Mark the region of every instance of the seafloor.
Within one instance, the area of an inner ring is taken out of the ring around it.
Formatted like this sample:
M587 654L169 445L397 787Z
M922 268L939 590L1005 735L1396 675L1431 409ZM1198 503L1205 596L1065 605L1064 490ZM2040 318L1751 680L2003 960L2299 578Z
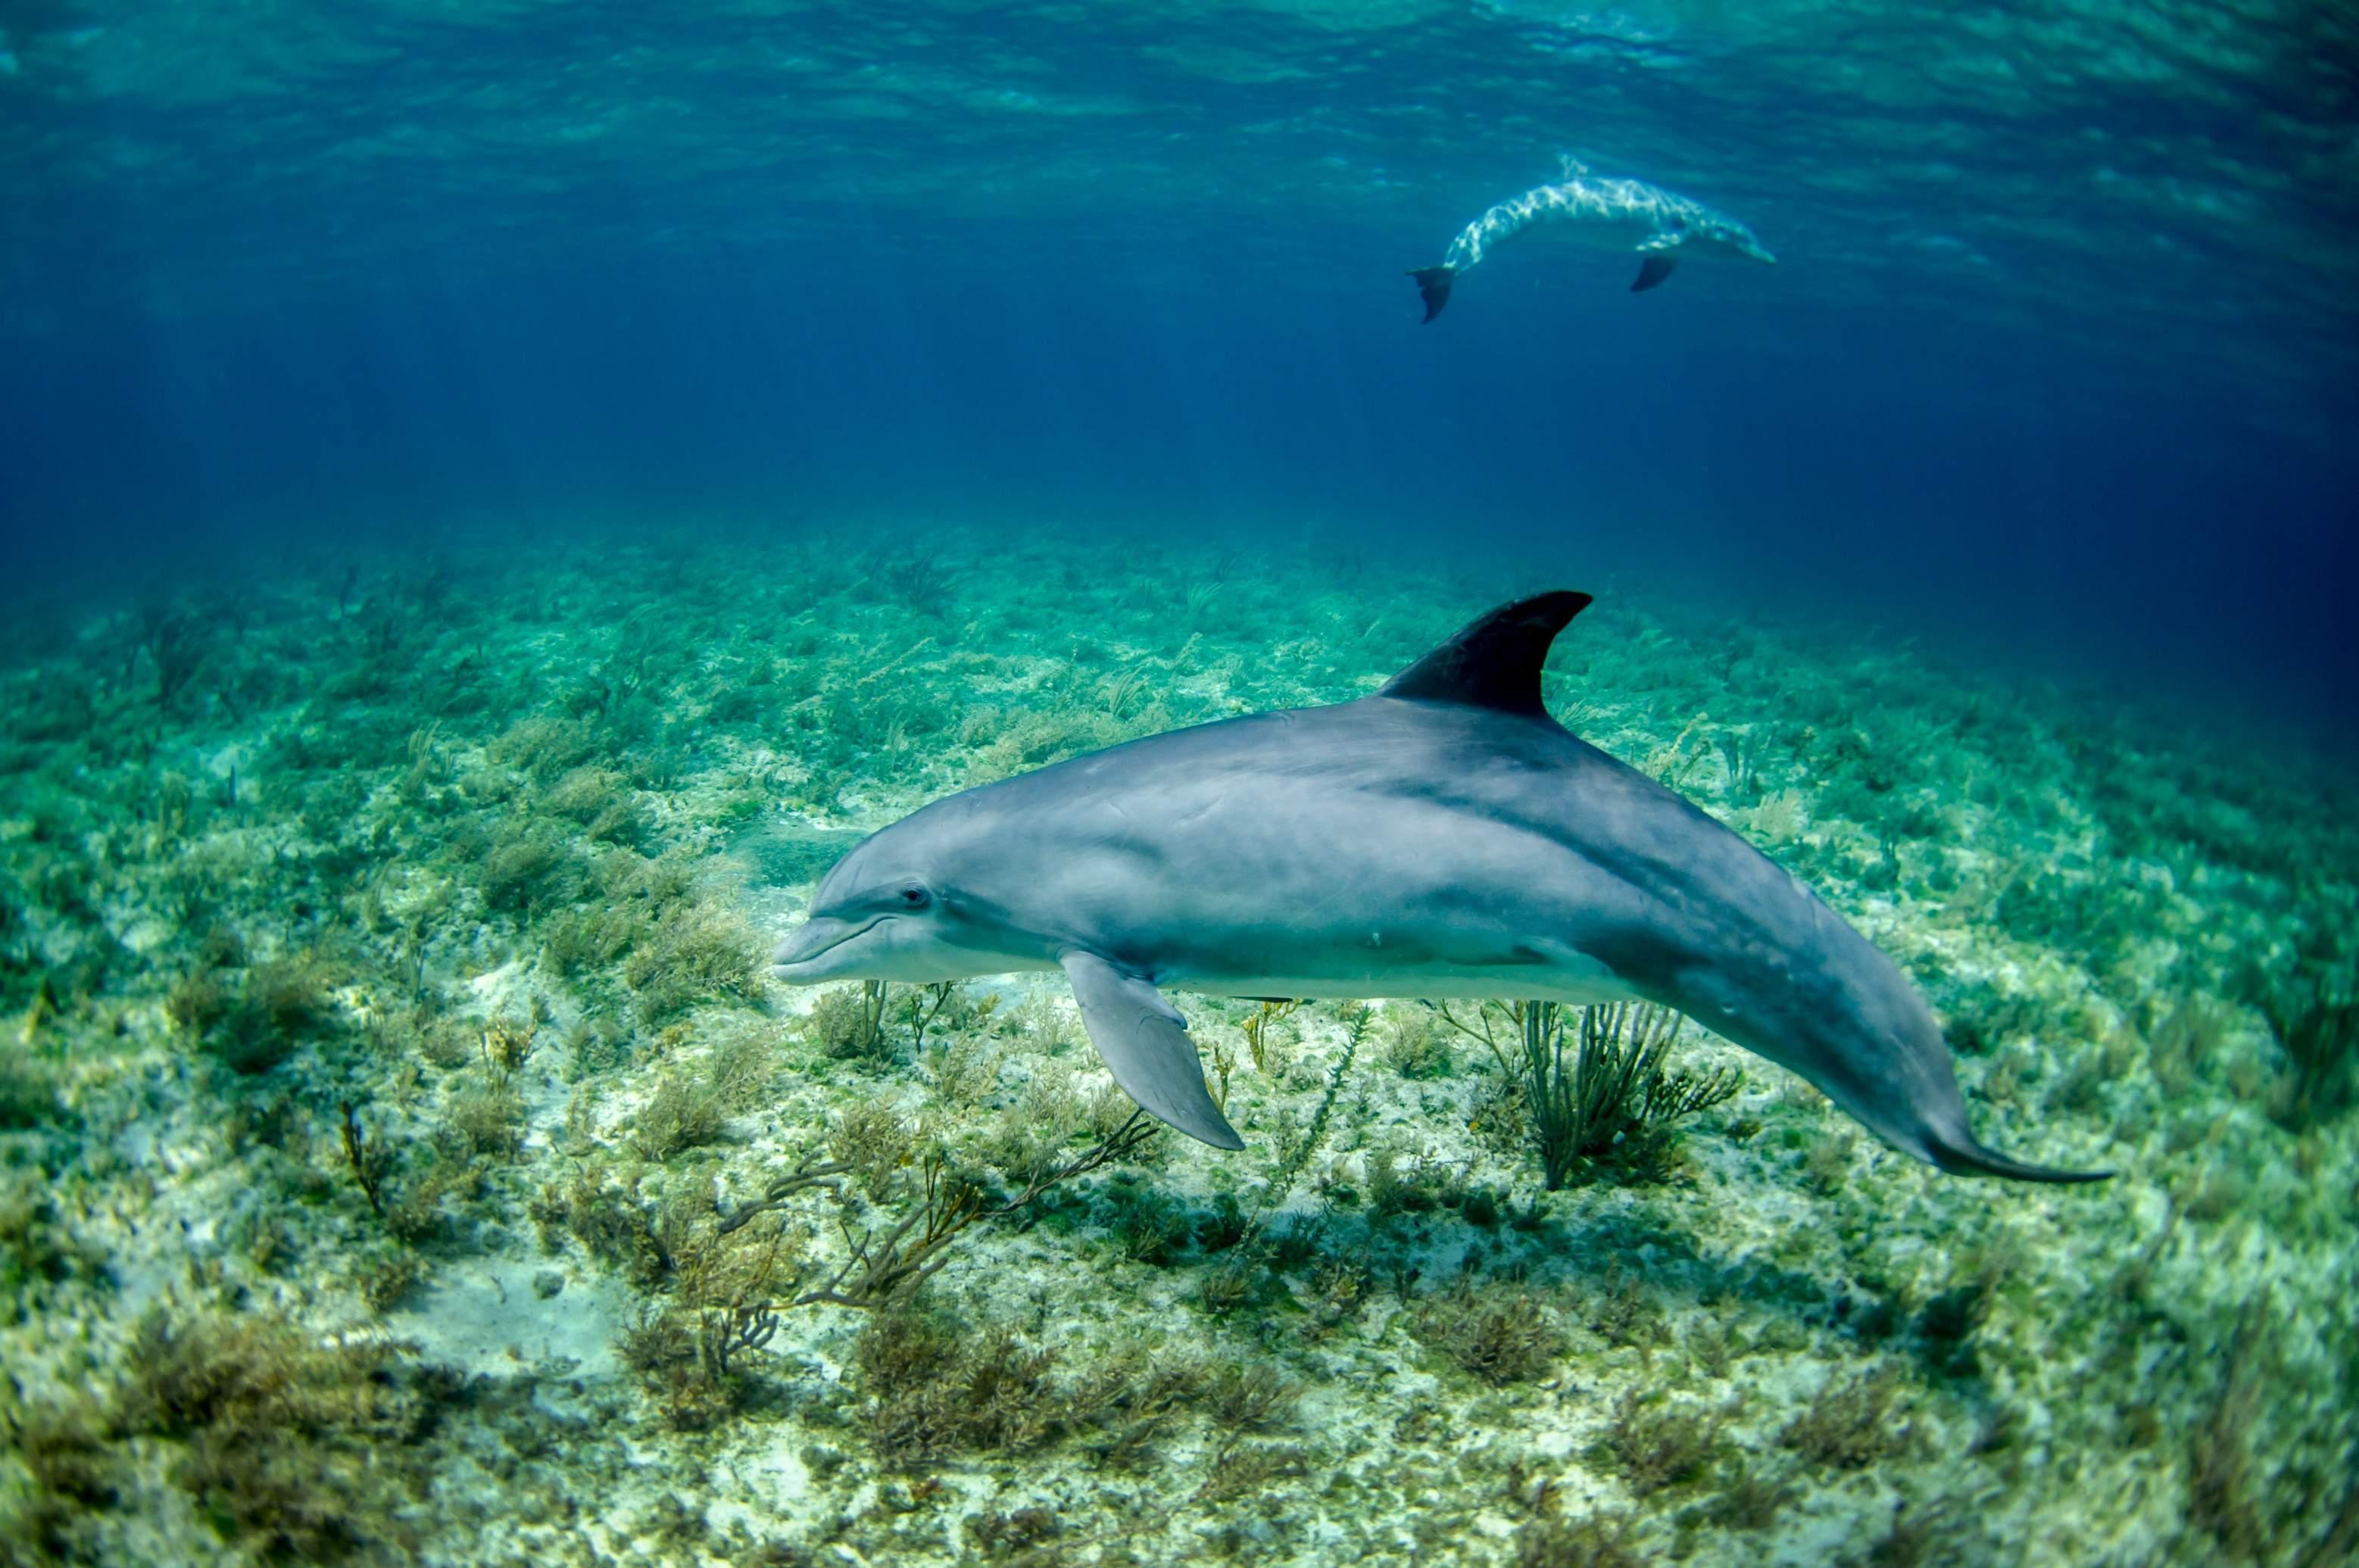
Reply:
M1357 696L1532 572L949 534L917 550L888 520L785 541L742 535L328 560L235 585L8 622L0 750L0 1272L8 1302L0 1411L0 1557L11 1562L843 1563L2332 1563L2359 1551L2359 1120L2352 1111L2353 791L2321 762L2163 710L1962 669L1869 635L1753 626L1658 591L1607 590L1559 646L1549 697L1578 732L1686 793L1810 881L1918 977L1943 1015L1984 1136L2024 1159L2120 1173L2086 1188L1943 1177L1885 1149L1782 1070L1690 1036L1684 1066L1741 1065L1745 1088L1641 1164L1599 1160L1544 1193L1522 1103L1488 1052L1418 1004L1290 1013L1182 997L1250 1148L1226 1155L1167 1133L1104 1169L1053 1179L1123 1117L1060 984L984 981L940 993L774 990L760 959L845 844L927 798L1126 737L1240 711Z

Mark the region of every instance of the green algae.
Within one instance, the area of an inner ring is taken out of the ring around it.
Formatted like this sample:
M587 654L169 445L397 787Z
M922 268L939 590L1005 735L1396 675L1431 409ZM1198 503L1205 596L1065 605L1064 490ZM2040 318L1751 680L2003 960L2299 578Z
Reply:
M2093 1194L2038 1193L1939 1177L1862 1138L1809 1087L1711 1039L1679 1047L1696 1074L1744 1073L1648 1184L1613 1168L1550 1193L1515 1073L1411 1004L1295 1010L1183 998L1246 1152L1226 1157L1163 1137L1009 1204L1119 1130L1127 1112L1049 984L771 991L758 961L823 866L867 827L943 792L1175 723L1364 693L1495 590L1372 569L1347 592L1288 558L1214 579L1193 556L948 544L922 563L810 541L770 549L686 540L545 563L379 561L253 587L163 700L143 616L106 615L9 672L0 811L0 1276L11 1370L0 1496L19 1559L817 1560L1973 1560L2023 1555L2301 1562L2339 1530L2359 1431L2359 1346L2349 1325L2359 1152L2342 1006L2359 848L2331 780L2051 691L2000 692L1921 658L1610 596L1582 623L1548 694L1591 740L1680 786L1810 879L1926 982L1945 1016L1979 1124L2010 1151L2123 1173ZM866 1311L808 1300L912 1217L947 1239Z

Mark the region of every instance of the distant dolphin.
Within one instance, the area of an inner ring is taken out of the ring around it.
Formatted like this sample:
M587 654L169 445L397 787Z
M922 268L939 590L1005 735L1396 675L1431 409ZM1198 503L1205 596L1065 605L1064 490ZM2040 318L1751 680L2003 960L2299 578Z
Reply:
M1121 1087L1160 1120L1215 1147L1244 1146L1207 1091L1194 1044L1158 986L1248 997L1642 999L1667 1005L1802 1076L1893 1145L1948 1171L2057 1182L2097 1179L2017 1163L1973 1137L1935 1018L1894 965L1788 873L1685 800L1567 732L1542 708L1540 670L1553 638L1591 599L1561 590L1510 604L1481 618L1370 697L1337 705L1237 718L1138 740L939 800L861 842L821 882L808 921L775 955L777 978L797 985L853 977L929 984L1009 971L1064 969L1091 1037Z
M1456 276L1480 263L1492 248L1534 224L1546 222L1571 224L1585 238L1619 247L1629 243L1643 258L1631 292L1649 290L1669 277L1680 257L1690 254L1736 256L1773 265L1776 259L1745 224L1699 202L1636 179L1593 178L1582 165L1567 158L1563 182L1538 187L1494 206L1461 231L1440 265L1410 270L1427 308L1423 320L1430 323L1447 305Z

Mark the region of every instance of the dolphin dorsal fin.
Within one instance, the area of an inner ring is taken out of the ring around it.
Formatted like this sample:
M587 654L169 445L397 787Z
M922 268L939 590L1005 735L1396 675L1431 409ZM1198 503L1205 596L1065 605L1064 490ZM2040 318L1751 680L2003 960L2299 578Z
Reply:
M1560 589L1507 604L1480 617L1383 687L1377 695L1398 698L1462 704L1522 714L1543 714L1540 672L1554 638L1593 599L1586 593Z

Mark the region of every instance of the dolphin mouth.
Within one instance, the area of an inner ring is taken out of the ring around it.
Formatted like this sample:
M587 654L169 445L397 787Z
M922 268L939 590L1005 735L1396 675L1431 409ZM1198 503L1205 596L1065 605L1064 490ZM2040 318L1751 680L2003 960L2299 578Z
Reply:
M856 924L831 917L814 917L787 938L771 957L772 974L783 983L809 983L836 977L839 967L824 962L848 944L882 923L883 915Z

